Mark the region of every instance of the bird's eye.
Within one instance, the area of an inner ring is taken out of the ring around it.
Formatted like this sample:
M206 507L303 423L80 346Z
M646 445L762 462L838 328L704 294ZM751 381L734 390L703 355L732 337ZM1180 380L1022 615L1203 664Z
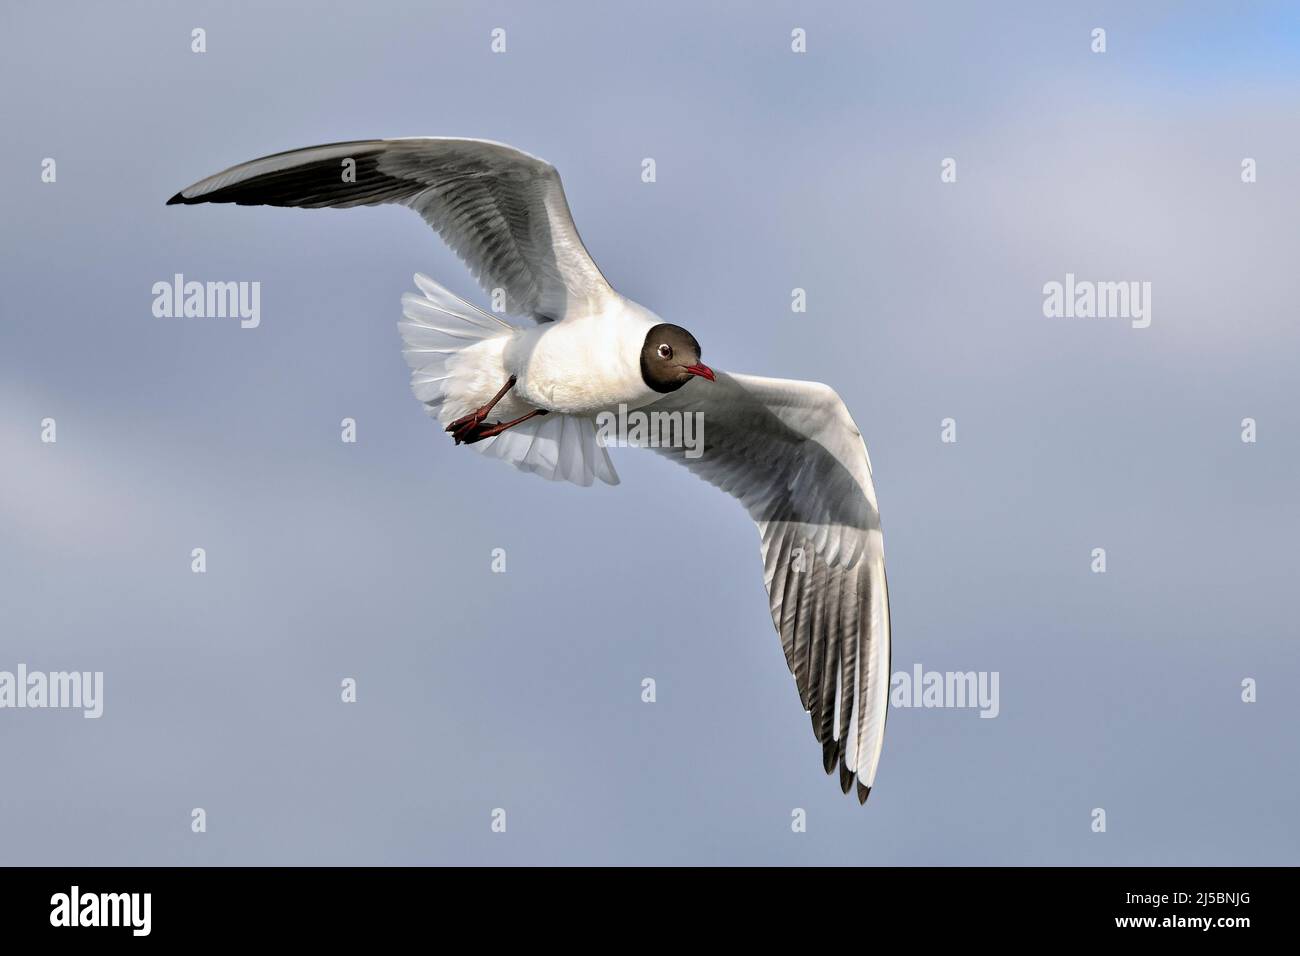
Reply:
M673 350L668 344L661 344L656 351L661 359L671 359L673 356Z

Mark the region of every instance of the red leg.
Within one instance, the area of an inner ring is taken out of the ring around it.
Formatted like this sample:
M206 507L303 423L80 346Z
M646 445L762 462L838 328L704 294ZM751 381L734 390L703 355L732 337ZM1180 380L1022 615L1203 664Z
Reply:
M506 383L490 401L473 412L454 421L447 426L445 431L453 433L477 426L483 422L495 406L509 391L517 382L516 376L511 375ZM457 443L461 442L458 437Z
M469 433L457 438L457 444L462 443L471 444L499 434L534 417L547 414L547 410L535 409L526 414L511 421L502 423L481 423L468 429Z

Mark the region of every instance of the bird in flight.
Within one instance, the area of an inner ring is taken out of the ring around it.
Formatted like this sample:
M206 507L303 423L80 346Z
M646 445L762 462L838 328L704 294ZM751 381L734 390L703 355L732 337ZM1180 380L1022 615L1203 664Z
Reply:
M415 396L455 440L524 471L581 485L619 480L597 428L598 416L618 409L702 415L704 444L693 456L681 447L655 447L741 502L758 527L771 615L800 696L822 749L824 770L865 803L875 780L885 730L890 672L890 619L878 507L865 443L840 397L827 385L720 372L704 364L696 336L614 291L580 240L556 168L541 159L500 143L470 139L424 137L344 142L277 153L232 167L178 192L167 204L227 203L310 208L401 204L419 212L509 315L533 320L516 326L471 305L421 274L414 278L420 292L404 294L401 332Z

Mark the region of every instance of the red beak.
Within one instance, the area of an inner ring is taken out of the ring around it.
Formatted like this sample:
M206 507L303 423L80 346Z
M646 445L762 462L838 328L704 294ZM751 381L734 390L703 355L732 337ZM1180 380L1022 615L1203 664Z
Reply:
M685 370L693 375L699 376L705 378L711 382L715 382L715 375L712 369L705 365L701 364L696 364L685 366Z

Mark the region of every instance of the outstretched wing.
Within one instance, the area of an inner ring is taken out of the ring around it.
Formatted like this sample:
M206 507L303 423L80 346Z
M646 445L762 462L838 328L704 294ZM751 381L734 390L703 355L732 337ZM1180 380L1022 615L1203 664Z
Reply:
M504 289L508 313L549 321L599 310L606 301L616 296L586 250L574 224L557 170L549 163L508 146L483 140L444 138L411 138L346 142L288 151L247 162L197 182L173 196L168 204L222 203L320 208L398 203L416 209L466 264L485 290Z
M890 675L890 622L880 523L868 456L863 439L838 394L823 384L716 373L716 383L694 381L645 409L649 412L702 412L703 444L701 456L688 459L683 448L656 448L744 504L759 529L772 616L804 707L810 714L827 773L839 766L841 786L847 794L856 776L858 799L864 803L873 785L883 742Z

